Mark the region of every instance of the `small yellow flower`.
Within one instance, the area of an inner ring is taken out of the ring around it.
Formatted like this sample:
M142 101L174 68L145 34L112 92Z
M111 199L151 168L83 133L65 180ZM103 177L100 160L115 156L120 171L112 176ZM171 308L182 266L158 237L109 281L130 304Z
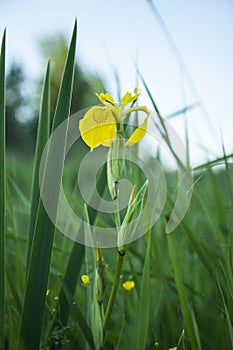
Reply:
M133 281L127 281L122 284L122 285L125 290L129 292L135 287L135 282Z
M172 347L174 348L170 348L167 350L177 350L177 347Z
M82 275L81 277L82 283L84 286L88 286L90 282L89 276L87 275Z
M47 297L50 293L50 290L48 289L47 288L46 295Z

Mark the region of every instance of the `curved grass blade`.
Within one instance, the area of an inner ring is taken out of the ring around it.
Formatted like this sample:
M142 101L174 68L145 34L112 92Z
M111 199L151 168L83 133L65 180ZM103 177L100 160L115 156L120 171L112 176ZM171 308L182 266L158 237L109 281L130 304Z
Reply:
M78 320L78 324L83 335L87 341L91 348L91 349L95 349L93 339L91 330L87 323L85 318L82 313L77 303L73 303L72 305L73 297L73 295L71 294L69 290L65 284L63 284L64 293L66 297L66 299L69 303L71 309L72 308L73 309L76 315Z
M229 309L228 309L227 305L222 288L218 276L217 279L217 284L219 291L219 292L221 296L224 308L225 314L225 316L229 333L229 335L231 343L232 349L233 347L233 329L231 317L229 313Z
M37 218L32 245L25 292L20 333L19 348L20 350L25 347L27 349L35 350L39 348L45 304L45 298L49 273L54 232L54 226L47 215L47 214L40 200ZM54 116L53 131L62 121L67 119L67 125L70 108L73 83L75 56L77 29L77 24L75 23L74 29L68 54L64 72L59 93L56 111ZM64 139L60 140L65 151L66 143L66 135L64 135ZM50 160L51 152L48 152L47 165L49 168ZM48 192L52 193L54 191L53 184L51 184L51 188L48 188Z
M97 256L96 256L94 247L88 247L86 244L85 248L86 266L86 270L92 282L88 289L86 294L87 298L87 318L90 322L95 349L101 349L103 344L103 313L104 315L103 306L103 278L104 270L102 265L101 270L97 267L101 265L102 258L102 254L97 244ZM87 206L85 203L84 208L84 218L88 225L85 225L84 230L84 235L90 239L92 238L91 233L89 216ZM98 253L100 256L98 261ZM100 278L100 272L102 276Z
M39 182L39 171L40 161L44 148L49 137L50 115L50 64L48 61L45 77L42 95L41 107L40 112L38 128L37 137L36 150L35 154L33 174L31 196L31 206L29 222L28 242L28 246L27 267L28 267L34 230L35 225L40 195Z
M191 309L186 296L182 281L181 275L177 264L175 251L174 248L174 244L173 240L175 236L174 234L167 234L168 247L171 261L174 272L174 276L179 296L184 317L186 327L192 349L200 350L202 349L199 334L197 325L194 313Z
M67 295L68 291L74 298L74 295L80 273L81 268L84 261L84 255L87 259L89 255L91 261L93 258L93 254L90 253L91 248L74 242L63 278L63 283L60 290L59 297L60 305L59 303L60 311L59 320L55 320L52 326L52 329L55 329L55 327L61 325L65 327L66 326L71 309L70 304L68 299L67 301ZM106 186L106 182L102 179L106 179L106 169L102 168L97 178L97 182L100 195L102 195ZM90 216L92 221L94 222L97 215L97 211L91 210L88 207L88 211L91 211L91 216L88 212L88 221ZM80 233L83 229L83 224L78 228ZM91 264L93 270L94 266L94 259ZM65 285L66 290L67 291L63 290ZM92 304L90 300L90 305ZM84 209L87 210L87 208ZM90 311L89 314L90 317Z
M59 295L60 310L59 315L59 324L66 325L70 311L70 304L66 297L69 290L69 295L73 297L74 295L78 279L81 269L84 258L84 254L85 250L84 246L76 242L74 242L70 255L70 256L65 273L62 286ZM57 324L56 319L52 328L54 328ZM65 294L64 285L66 289L66 293Z
M139 303L139 307L137 327L137 350L144 350L146 347L147 336L149 323L150 311L150 272L151 250L151 234L149 231L149 235L148 239L146 256L143 271L142 277L141 288Z
M5 214L6 210L5 205L6 183L5 150L5 46L6 30L4 30L1 48L0 61L0 187L0 250L0 348L3 349L5 348L5 239L6 223Z

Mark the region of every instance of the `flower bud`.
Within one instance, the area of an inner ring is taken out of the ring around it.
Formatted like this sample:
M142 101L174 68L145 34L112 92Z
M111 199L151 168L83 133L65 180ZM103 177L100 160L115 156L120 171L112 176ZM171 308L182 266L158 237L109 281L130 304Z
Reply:
M108 186L110 193L111 196L113 200L117 198L118 194L118 186L121 174L122 174L124 166L124 157L123 138L119 135L118 134L115 140L114 140L110 149L109 150L108 154L107 171L107 178Z
M128 245L126 242L133 241L133 237L137 229L138 223L139 222L141 213L142 213L145 196L148 188L148 180L147 180L138 192L135 198L134 199L134 194L135 188L134 186L132 192L128 206L127 211L121 226L118 233L118 250L120 254L124 254L126 252ZM129 232L128 226L133 220L134 221Z

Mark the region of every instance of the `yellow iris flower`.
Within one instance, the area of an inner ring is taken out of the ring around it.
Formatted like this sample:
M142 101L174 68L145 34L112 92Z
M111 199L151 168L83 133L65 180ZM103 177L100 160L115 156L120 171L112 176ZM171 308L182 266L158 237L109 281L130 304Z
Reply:
M96 94L98 98L105 106L95 106L89 109L79 123L79 127L82 138L86 144L90 147L91 151L95 148L101 145L111 147L113 141L116 137L117 131L122 130L121 126L122 120L129 114L134 111L143 111L148 115L143 122L132 134L124 146L131 146L140 141L145 136L147 127L148 119L150 113L146 106L140 106L132 107L127 109L126 106L135 101L136 101L140 94L140 89L134 88L134 94L127 92L121 99L120 104L117 104L114 100L112 96L107 93Z

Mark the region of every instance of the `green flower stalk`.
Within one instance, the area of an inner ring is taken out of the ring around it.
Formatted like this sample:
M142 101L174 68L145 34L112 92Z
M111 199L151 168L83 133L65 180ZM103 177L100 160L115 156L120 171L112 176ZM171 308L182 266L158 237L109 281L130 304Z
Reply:
M96 278L96 292L97 300L100 305L103 303L103 299L106 285L105 270L105 265L101 250L98 243L97 244L97 255Z

